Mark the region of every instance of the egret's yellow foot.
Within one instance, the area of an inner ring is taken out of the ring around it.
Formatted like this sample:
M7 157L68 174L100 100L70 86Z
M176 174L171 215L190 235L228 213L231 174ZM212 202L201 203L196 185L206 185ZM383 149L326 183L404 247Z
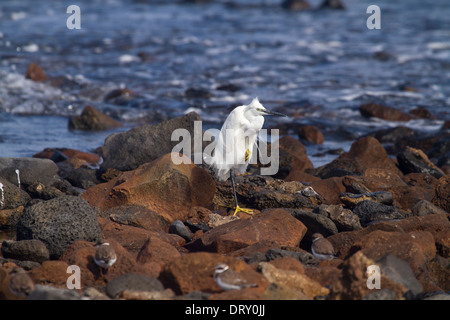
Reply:
M243 212L250 215L253 215L253 210L249 209L239 208L241 207L237 206L233 215L234 216L239 212Z

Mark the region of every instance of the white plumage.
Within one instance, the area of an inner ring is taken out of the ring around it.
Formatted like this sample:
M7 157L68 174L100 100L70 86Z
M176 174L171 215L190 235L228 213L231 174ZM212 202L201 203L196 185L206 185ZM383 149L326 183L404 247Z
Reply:
M239 208L236 196L234 182L234 172L244 174L250 161L259 131L262 129L264 122L264 115L271 115L286 116L280 113L267 110L259 101L256 97L250 104L236 107L228 116L224 123L216 140L216 144L211 164L215 170L217 176L220 180L224 181L231 177L236 207L235 215L239 211L251 213Z
M259 131L261 130L264 123L263 110L266 110L256 98L250 104L237 107L229 114L223 125L217 138L215 150L213 157L213 164L219 179L224 181L228 179L229 175L230 169L235 169L235 171L243 174L246 170ZM248 149L250 153L246 161L246 153Z

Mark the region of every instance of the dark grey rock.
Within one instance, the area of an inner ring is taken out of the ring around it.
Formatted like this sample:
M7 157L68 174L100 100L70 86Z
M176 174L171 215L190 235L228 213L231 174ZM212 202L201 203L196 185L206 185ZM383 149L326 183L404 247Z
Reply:
M247 264L257 263L262 262L267 262L268 260L266 256L266 253L260 252L255 252L250 256L246 256L242 258Z
M58 259L69 245L78 240L83 240L93 242L98 240L101 236L101 231L98 224L95 210L83 199L73 196L62 196L51 200L38 202L31 206L26 207L18 222L17 229L17 240L24 240L37 239L43 241L49 251L51 259Z
M60 150L55 150L49 159L56 163L59 162L61 162L69 159L70 158L66 155Z
M324 0L320 6L318 7L321 9L334 9L343 10L345 9L345 5L339 0Z
M0 210L7 209L12 209L16 208L20 206L24 206L32 199L26 192L21 189L16 185L3 178L0 173L0 182L2 186L0 189Z
M354 194L349 192L345 192L339 195L339 200L349 208L354 208L357 204L363 200L368 200L387 205L392 205L394 200L392 193L388 191L378 191L376 192L365 193L359 194Z
M61 181L57 181L51 185L56 188L62 192L67 195L80 196L85 190L72 186L67 180L59 180Z
M31 185L27 187L27 191L30 196L34 199L36 199L49 200L60 196L64 196L65 195L63 192L56 188L52 186L47 186L39 182L36 182Z
M431 158L439 158L445 155L450 153L450 137L446 137L436 142L433 146L427 153L427 155Z
M36 182L40 182L46 185L50 185L62 179L58 176L58 167L54 162L48 159L32 158L0 158L0 176L5 178L14 185L18 185L16 170L19 170L20 184L26 187Z
M284 9L292 11L298 11L311 9L313 7L305 0L284 0L281 5Z
M88 188L100 183L101 182L97 179L96 172L97 170L92 169L83 167L81 167L70 171L66 177L64 177L66 180L70 182L73 186L84 189L88 189Z
M192 139L194 139L194 121L201 121L201 117L194 111L183 116L165 121L155 125L149 125L133 128L127 132L115 133L106 138L103 150L103 157L104 161L101 166L102 169L112 168L123 171L133 170L145 163L150 162L165 154L172 152L173 148L181 142L179 141L171 141L172 133L177 129L186 129L190 134Z
M383 220L403 219L404 215L397 211L395 207L372 201L366 200L358 203L354 209L353 212L359 217L361 225L364 227L373 222Z
M272 208L314 208L316 205L307 197L298 192L287 191L292 187L289 182L262 175L251 175L249 176L236 176L235 180L236 186L236 192L240 207L256 209L263 211ZM216 188L215 204L220 206L229 207L234 206L234 199L230 182L229 180L225 181L216 180ZM303 185L299 182L299 187Z
M438 158L436 165L441 168L446 167L450 167L450 152L449 152L444 155Z
M413 139L417 137L418 133L412 129L402 126L397 126L397 127L385 129L377 130L366 135L371 136L377 139L380 143L384 145L388 152L392 154L396 154L403 150L401 149L395 148L399 141L405 140L406 138Z
M0 265L1 265L7 262L11 262L15 264L19 267L27 271L28 271L41 266L41 263L33 261L25 261L12 259L8 258L4 258L0 257Z
M447 214L447 212L439 207L436 206L432 203L426 200L419 200L421 201L417 202L411 210L413 216L424 216L430 214Z
M413 299L423 291L423 288L420 282L416 279L409 263L403 260L402 260L391 254L388 254L376 262L380 267L382 275L383 274L390 279L395 282L403 284L408 290L406 297Z
M407 148L403 151L397 154L397 158L400 170L405 174L412 173L427 173L438 179L445 175L443 171L436 166L428 159L421 154L416 152L412 148Z
M117 277L108 282L106 286L106 293L109 297L114 298L121 294L124 290L143 291L161 291L165 289L162 284L158 279L147 277L141 275L130 273L128 273Z
M175 220L169 227L169 233L172 234L176 234L180 236L186 240L188 242L192 240L192 236L188 229L186 227L181 220Z
M325 237L336 234L338 233L338 229L333 221L327 217L323 215L299 209L282 208L287 211L294 217L303 223L307 227L307 231L301 243L301 247L306 250L309 250L312 242L312 235L315 233L321 233Z
M24 261L34 261L40 263L50 259L50 255L47 248L43 242L39 240L34 239L32 240L26 240L18 241L8 240L4 240L1 247L1 251L4 258L9 258Z
M201 88L190 88L185 91L185 96L190 99L208 99L214 96L209 90Z
M345 209L342 205L322 205L316 210L319 214L323 215L333 221L337 228L339 232L348 231L359 230L363 229L360 223L359 217L349 209Z
M202 222L196 223L192 222L191 220L187 220L185 223L185 224L189 229L192 233L194 233L200 230L201 230L204 232L206 232L210 230L211 229L207 224Z
M311 253L307 252L303 252L291 251L278 248L272 248L267 251L265 255L267 261L275 260L276 259L286 257L291 257L300 261L303 265L308 266L314 266L318 265L318 261Z

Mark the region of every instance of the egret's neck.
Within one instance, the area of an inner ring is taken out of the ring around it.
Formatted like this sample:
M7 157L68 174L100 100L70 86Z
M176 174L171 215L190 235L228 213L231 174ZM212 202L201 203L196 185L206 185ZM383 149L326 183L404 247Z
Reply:
M261 129L264 123L264 117L261 115L255 115L253 110L250 108L248 108L248 109L244 111L244 116L249 122L247 130L248 129L252 129L256 131L262 130Z

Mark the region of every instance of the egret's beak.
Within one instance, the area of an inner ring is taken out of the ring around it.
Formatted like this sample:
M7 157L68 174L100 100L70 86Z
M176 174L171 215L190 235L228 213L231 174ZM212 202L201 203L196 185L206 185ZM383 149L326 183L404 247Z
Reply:
M262 111L268 115L272 115L284 117L287 117L287 115L277 112L273 111L270 111L266 109Z

